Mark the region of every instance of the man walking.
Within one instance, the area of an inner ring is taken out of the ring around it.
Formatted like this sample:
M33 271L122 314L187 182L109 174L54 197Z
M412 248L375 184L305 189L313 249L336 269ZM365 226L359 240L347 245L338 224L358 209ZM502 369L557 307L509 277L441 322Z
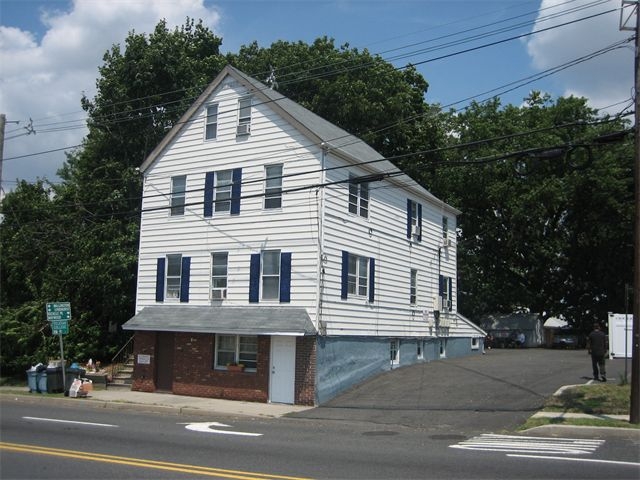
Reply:
M592 361L593 377L595 381L600 380L605 383L606 381L605 357L608 349L607 346L607 339L605 333L600 328L599 324L595 323L592 331L588 337L588 351L591 356Z

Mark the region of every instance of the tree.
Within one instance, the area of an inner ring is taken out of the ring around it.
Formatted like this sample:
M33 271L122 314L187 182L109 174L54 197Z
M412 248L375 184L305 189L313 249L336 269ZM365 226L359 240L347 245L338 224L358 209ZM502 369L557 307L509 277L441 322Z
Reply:
M421 179L432 186L432 191L461 209L458 256L460 310L473 319L490 312L512 312L522 309L548 316L561 314L577 326L588 325L596 319L606 318L606 311L622 311L624 283L631 280L632 230L632 185L630 144L601 144L597 139L607 132L624 130L629 127L619 118L596 124L597 112L587 107L586 100L572 97L559 99L555 102L534 92L523 107L506 106L502 108L498 99L482 105L474 102L467 111L452 113L450 143L460 148L449 150L447 163Z

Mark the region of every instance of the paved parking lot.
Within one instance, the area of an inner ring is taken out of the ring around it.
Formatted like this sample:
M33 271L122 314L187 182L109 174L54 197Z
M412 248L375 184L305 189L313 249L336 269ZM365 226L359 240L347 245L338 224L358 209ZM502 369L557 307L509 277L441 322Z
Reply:
M320 407L295 414L296 417L375 422L382 424L397 424L423 428L434 434L467 434L512 431L540 408L546 399L563 386L587 383L591 378L591 360L586 350L559 350L536 348L532 349L493 349L482 355L436 361L397 369L383 374L348 391ZM607 360L609 381L617 382L625 370L625 359ZM627 364L629 377L631 373L631 360Z

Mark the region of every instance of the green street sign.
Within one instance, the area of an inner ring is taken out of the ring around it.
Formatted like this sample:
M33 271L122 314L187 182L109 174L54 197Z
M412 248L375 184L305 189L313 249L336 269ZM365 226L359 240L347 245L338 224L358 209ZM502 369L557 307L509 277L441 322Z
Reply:
M66 320L53 320L52 322L51 320L51 325L52 333L55 335L64 335L68 334L68 321Z
M54 302L52 303L47 303L46 306L47 320L51 322L64 320L65 321L69 321L71 317L71 311L70 302Z

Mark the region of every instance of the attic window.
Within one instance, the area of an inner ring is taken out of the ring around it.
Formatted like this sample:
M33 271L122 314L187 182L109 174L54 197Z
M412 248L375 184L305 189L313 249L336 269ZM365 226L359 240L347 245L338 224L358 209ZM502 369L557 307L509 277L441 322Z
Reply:
M249 135L250 131L251 119L251 113L252 97L244 97L239 99L238 110L238 116L237 135Z
M206 117L205 138L206 140L215 139L217 136L218 110L218 104L213 104L206 107Z

